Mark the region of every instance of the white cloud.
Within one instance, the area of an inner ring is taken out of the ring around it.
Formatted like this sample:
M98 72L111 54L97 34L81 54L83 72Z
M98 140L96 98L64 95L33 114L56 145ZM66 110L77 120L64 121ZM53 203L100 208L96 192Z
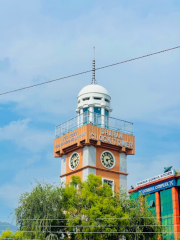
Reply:
M41 164L36 165L36 162L30 162L31 165L29 165L29 159L31 158L24 159L27 164L27 165L20 168L18 172L16 172L15 176L12 178L7 182L1 184L0 187L0 197L1 201L3 200L4 205L12 208L16 208L18 205L18 201L21 194L28 191L28 192L36 185L35 181L46 182L58 185L60 184L60 180L59 176L60 172L60 159L54 159L52 154L49 151L44 159L41 156ZM36 155L32 155L31 159L37 159L38 157L38 162L40 157Z
M179 27L178 22L179 18L178 11L174 12L169 11L165 14L159 10L158 14L154 4L151 6L149 12L145 15L141 15L141 9L134 11L134 5L120 5L116 8L116 4L102 9L100 3L85 14L81 14L74 18L66 21L43 13L41 7L42 2L36 1L36 10L33 9L31 4L26 5L21 2L21 10L29 8L33 15L34 22L30 20L32 16L23 14L24 22L21 22L21 18L16 18L13 28L21 34L14 36L14 41L5 39L1 58L10 57L11 67L16 74L6 74L0 80L3 91L44 81L64 76L91 68L91 64L92 46L96 45L97 63L100 66L134 57L177 45L179 37ZM136 120L153 121L161 123L161 110L165 111L167 108L176 107L180 103L179 88L179 73L178 66L179 58L178 49L172 52L140 60L97 72L97 77L98 83L104 85L111 94L114 111L112 115L129 120ZM0 101L16 102L15 111L25 115L42 121L43 119L55 123L55 119L69 115L74 116L76 107L76 98L80 89L85 85L90 83L90 74L73 78L16 93L8 95L1 96ZM173 116L169 120L173 123L179 124ZM173 96L169 97L171 92L173 92ZM46 116L51 113L51 117ZM6 20L11 23L11 20Z
M36 129L31 126L30 125L30 119L24 119L22 120L14 121L10 123L10 124L0 128L0 141L8 140L9 142L14 144L14 143L20 148L24 148L29 150L30 151L35 152L39 152L47 146L51 145L53 143L53 139L54 137L53 132L52 132L45 130Z

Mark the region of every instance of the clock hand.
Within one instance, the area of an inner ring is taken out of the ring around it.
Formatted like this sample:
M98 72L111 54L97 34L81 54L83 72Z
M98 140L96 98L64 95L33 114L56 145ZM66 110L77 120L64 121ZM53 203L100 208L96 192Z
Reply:
M107 165L108 163L109 157L108 159L107 155L104 159L104 160L106 163Z
M74 157L73 162L74 166L75 165L77 158L78 157Z

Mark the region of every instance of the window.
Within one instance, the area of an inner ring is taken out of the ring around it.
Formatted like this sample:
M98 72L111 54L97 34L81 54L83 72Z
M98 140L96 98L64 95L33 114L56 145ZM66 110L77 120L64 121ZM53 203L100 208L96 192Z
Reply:
M100 100L102 99L98 97L94 97L94 100Z
M109 117L107 116L109 116L109 111L105 109L105 116Z
M105 109L105 119L104 120L105 124L105 128L108 128L109 126L109 111Z
M88 108L84 108L83 111L83 113L88 111Z
M153 193L151 194L147 196L146 195L146 200L149 207L149 209L152 213L156 214L156 202L155 193Z
M113 192L114 195L114 180L107 179L103 178L102 180L103 184L105 183L109 185Z
M110 101L107 99L104 100L109 103Z
M99 126L101 126L101 108L99 107L94 107L94 125Z
M174 228L173 223L174 225L173 213L173 209L172 192L172 188L168 188L170 189L167 189L160 191L160 199L162 223L164 225L168 225L167 228L168 231L171 232L173 233L171 234L170 232L168 235L169 239L174 239Z
M88 97L86 98L84 98L83 101L89 100L91 98Z
M83 111L83 124L87 124L89 119L89 110L88 112L89 108L84 108Z
M155 203L154 200L150 200L149 204L148 202L149 208L155 207Z
M78 184L72 184L72 181L70 181L69 184L69 186L72 186L76 189L78 189Z

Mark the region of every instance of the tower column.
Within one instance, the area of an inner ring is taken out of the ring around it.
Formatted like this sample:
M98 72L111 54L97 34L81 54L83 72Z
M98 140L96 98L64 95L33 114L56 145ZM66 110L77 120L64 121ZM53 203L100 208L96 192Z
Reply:
M178 235L180 231L180 219L179 214L180 216L179 207L179 200L178 191L178 187L172 187L172 193L173 207L173 211L174 225L175 239L179 239L178 236Z
M160 222L161 222L161 216L160 201L160 192L155 192L156 204L156 211L157 221Z
M104 127L105 125L105 108L103 105L101 108L101 126Z
M80 126L80 114L78 109L76 110L77 116L77 124L79 128Z

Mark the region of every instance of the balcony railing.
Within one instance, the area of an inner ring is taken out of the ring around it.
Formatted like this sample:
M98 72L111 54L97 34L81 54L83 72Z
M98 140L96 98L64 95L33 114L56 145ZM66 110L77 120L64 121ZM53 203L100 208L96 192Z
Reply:
M92 125L108 129L124 133L128 134L133 135L133 123L118 119L110 117L87 111L82 114L78 115L77 117L73 118L68 121L57 126L56 125L55 133L55 137L57 138L80 127L87 124L92 124Z

